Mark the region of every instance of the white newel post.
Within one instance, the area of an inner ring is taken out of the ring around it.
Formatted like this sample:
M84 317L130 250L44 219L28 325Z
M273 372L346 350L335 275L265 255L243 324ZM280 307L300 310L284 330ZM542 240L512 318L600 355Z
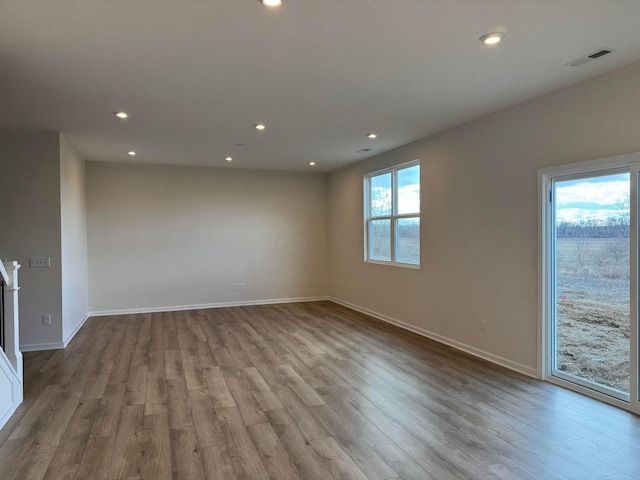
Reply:
M19 342L19 322L18 299L19 286L18 281L18 271L21 267L17 261L2 261L10 282L4 287L5 325L5 353L9 361L15 370L20 381L19 391L16 390L18 386L14 386L13 398L17 400L17 404L21 403L23 398L22 384L23 374L23 360Z

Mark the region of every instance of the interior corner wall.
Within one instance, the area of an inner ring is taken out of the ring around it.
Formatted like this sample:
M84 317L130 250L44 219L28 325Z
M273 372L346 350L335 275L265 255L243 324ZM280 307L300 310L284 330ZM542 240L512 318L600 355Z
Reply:
M328 228L327 175L217 168L87 162L87 179L89 307L91 312L114 312L170 309L203 305L239 304L265 301L324 297L328 296ZM236 291L235 284L244 284L244 291Z
M60 153L59 134L54 132L16 131L0 131L0 192L3 203L0 234L0 257L20 262L22 267L19 271L19 283L20 347L48 348L61 345L62 333L60 179ZM50 268L29 268L29 257L50 257ZM41 317L46 314L51 314L52 325L44 326Z
M61 221L62 311L62 340L66 344L86 319L88 314L87 257L86 189L85 180L85 162L68 142L63 135L60 135L60 184L61 196L60 201Z
M540 168L640 151L640 62L628 66L514 107L432 136L332 173L329 181L331 248L331 295L338 299L402 322L454 344L479 352L526 372L535 373L537 361L538 297L538 204L537 173ZM363 259L363 174L415 159L421 159L422 211L421 240L421 269L417 270L365 263ZM486 321L486 333L480 330L481 321Z

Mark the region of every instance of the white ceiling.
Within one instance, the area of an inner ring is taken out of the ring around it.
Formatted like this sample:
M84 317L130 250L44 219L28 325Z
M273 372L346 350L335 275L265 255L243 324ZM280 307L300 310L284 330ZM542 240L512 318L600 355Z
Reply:
M92 160L295 170L308 170L307 161L317 161L316 171L328 171L383 152L447 128L605 72L640 59L640 0L286 0L281 9L266 9L256 0L0 0L0 127L64 131L84 158ZM617 49L611 54L576 68L563 64L602 47ZM483 33L498 30L506 32L505 42L488 49L477 40ZM132 117L122 122L111 114L125 109ZM260 134L252 126L263 121L268 128ZM365 138L371 130L379 134L377 141ZM131 148L139 152L134 159L126 154ZM229 154L235 158L229 165L223 159ZM355 152L362 148L372 148L365 154Z

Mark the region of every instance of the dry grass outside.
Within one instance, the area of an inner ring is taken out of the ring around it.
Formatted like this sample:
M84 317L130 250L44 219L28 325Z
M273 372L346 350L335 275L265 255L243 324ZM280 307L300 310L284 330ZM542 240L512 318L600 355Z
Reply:
M557 239L557 369L624 392L629 392L630 374L630 340L628 239Z

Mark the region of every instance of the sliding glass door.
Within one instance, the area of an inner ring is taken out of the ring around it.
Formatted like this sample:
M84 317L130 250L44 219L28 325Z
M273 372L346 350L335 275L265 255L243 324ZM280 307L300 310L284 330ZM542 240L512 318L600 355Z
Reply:
M553 374L623 399L628 399L630 388L630 225L629 213L630 177L629 172L554 179L553 185L555 299L553 365Z
M638 167L633 164L606 169L596 164L591 163L585 166L562 167L542 172L543 200L543 239L542 352L544 356L541 375L549 380L624 406L638 412L637 255Z

